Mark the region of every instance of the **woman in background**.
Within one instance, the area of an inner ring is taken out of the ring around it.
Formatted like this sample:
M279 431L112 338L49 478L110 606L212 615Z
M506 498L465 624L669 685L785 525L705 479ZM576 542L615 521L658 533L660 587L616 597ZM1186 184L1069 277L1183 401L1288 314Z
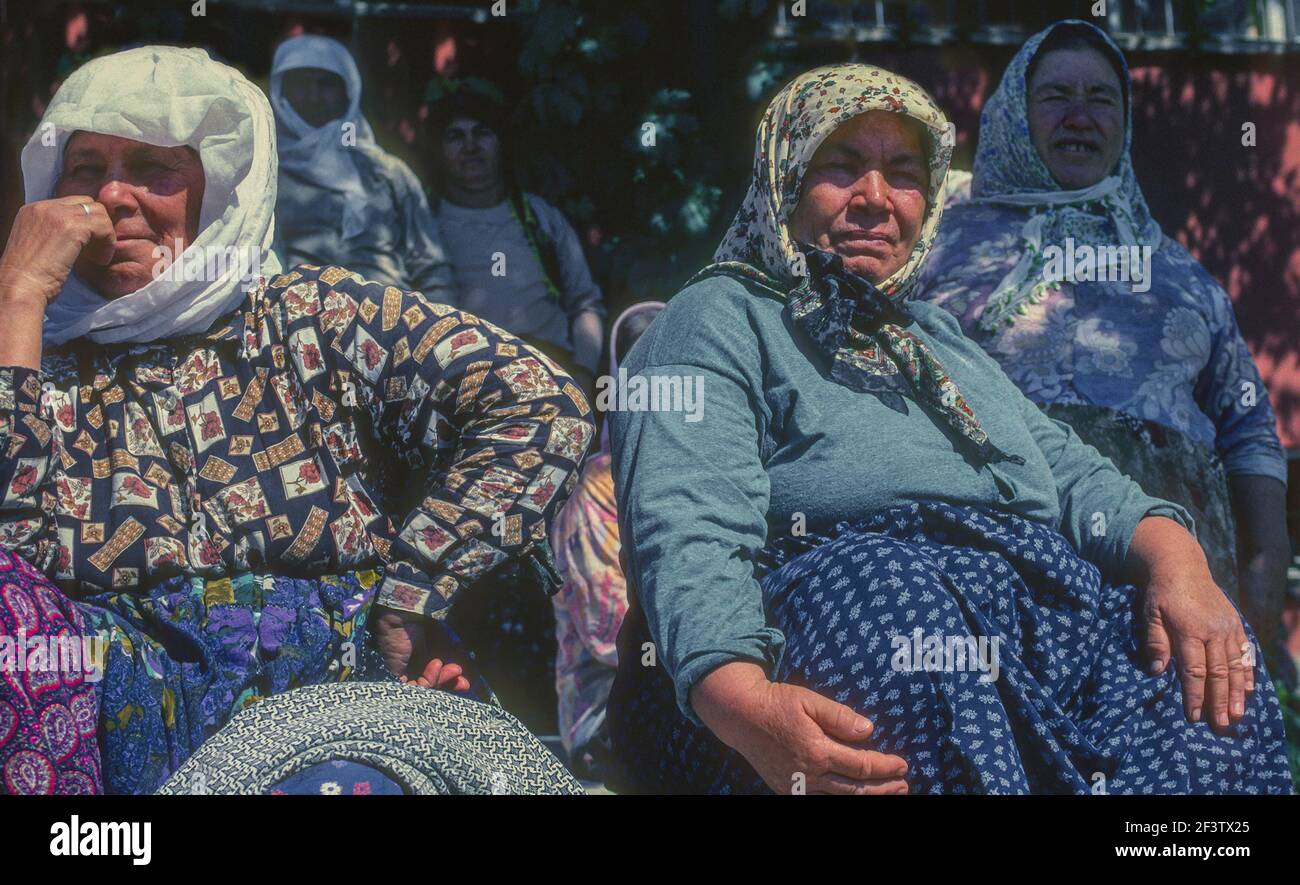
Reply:
M370 281L424 294L433 301L452 302L452 270L420 181L407 164L378 145L361 108L362 79L350 53L339 41L319 35L304 35L285 40L275 52L270 79L271 103L275 113L278 151L277 246L287 266L341 264Z
M1237 601L1269 652L1278 633L1289 548L1285 510L1286 466L1267 392L1239 330L1228 295L1183 247L1162 234L1148 208L1131 166L1132 85L1122 53L1104 33L1087 22L1058 22L1030 39L1013 59L982 113L971 200L949 211L922 278L920 297L949 310L1030 399L1100 450L1149 494L1178 503L1190 512L1217 583ZM1063 279L1067 251L1074 262L1073 279ZM1097 260L1090 273L1082 263L1090 252ZM1102 257L1122 255L1113 265Z

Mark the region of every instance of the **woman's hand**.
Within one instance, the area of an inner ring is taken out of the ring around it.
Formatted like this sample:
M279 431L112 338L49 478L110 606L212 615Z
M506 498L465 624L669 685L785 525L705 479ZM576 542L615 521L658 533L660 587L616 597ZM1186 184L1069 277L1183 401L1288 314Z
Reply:
M84 252L89 259L99 264L108 265L117 247L113 224L104 206L83 194L34 202L22 206L16 215L4 252L0 257L0 303L8 304L17 301L29 301L43 310L61 291L74 264Z
M5 319L0 325L0 365L40 369L42 354L42 331L46 306L59 294L74 264L83 252L93 261L106 265L111 261L116 245L113 225L104 206L85 196L69 196L26 204L18 210L4 253L0 255L0 313Z
M1176 660L1188 721L1206 721L1217 733L1225 733L1245 715L1245 695L1254 690L1254 648L1247 638L1241 618L1211 576L1203 552L1193 537L1175 521L1151 516L1140 523L1130 546L1130 557L1145 579L1143 610L1146 629L1145 648L1153 674L1165 671L1171 656Z
M403 684L409 683L428 688L437 688L459 692L470 690L470 684L459 664L444 663L441 657L435 657L438 627L427 618L409 613L385 609L378 610L371 623L378 650L391 672L398 676Z
M871 736L873 724L850 708L802 687L770 682L761 667L754 663L734 662L713 670L691 690L691 703L698 716L725 743L740 752L775 793L790 793L801 786L809 793L855 794L907 794L907 764L902 758L852 746Z

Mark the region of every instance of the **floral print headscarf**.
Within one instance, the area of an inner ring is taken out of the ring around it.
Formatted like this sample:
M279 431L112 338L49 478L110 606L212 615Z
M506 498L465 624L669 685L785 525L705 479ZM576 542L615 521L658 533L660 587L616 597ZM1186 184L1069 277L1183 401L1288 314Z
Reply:
M989 298L979 323L988 332L1013 321L1055 285L1045 277L1044 245L1062 244L1071 237L1078 246L1148 246L1156 250L1163 238L1138 185L1131 162L1132 119L1131 78L1122 52L1102 30L1087 22L1069 19L1052 25L1030 38L1009 64L998 87L982 110L979 139L973 171L972 201L1026 207L1027 217L1021 233L1023 255ZM1123 151L1114 173L1090 188L1066 192L1057 184L1032 142L1029 130L1026 73L1042 42L1056 29L1065 26L1088 28L1100 35L1110 48L1121 69L1126 112Z
M895 410L907 412L906 398L930 406L970 447L973 455L986 462L1021 459L994 448L957 386L922 338L904 328L912 322L905 303L915 294L919 273L933 242L943 213L945 183L955 141L955 130L929 95L916 83L881 68L851 63L821 67L798 76L772 99L757 131L752 183L738 213L709 265L692 280L720 273L750 281L784 298L795 324L808 334L831 361L830 379L856 391L870 393ZM843 123L872 110L902 114L922 124L929 171L927 209L918 240L902 267L878 285L844 268L841 257L794 241L787 227L799 200L805 172L823 141Z

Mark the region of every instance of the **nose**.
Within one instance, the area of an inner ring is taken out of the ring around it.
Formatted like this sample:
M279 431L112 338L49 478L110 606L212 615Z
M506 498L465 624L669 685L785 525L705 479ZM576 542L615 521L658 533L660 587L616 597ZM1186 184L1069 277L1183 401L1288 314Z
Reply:
M889 188L884 176L879 169L870 169L854 184L854 192L851 203L855 208L871 212L887 211L889 207Z
M110 218L115 221L121 218L133 216L139 212L139 203L135 185L126 180L122 173L110 170L104 182L100 185L97 196L98 202L105 206Z
M1094 128L1095 124L1088 110L1086 101L1076 101L1072 100L1069 104L1062 119L1062 125L1075 129L1087 129Z

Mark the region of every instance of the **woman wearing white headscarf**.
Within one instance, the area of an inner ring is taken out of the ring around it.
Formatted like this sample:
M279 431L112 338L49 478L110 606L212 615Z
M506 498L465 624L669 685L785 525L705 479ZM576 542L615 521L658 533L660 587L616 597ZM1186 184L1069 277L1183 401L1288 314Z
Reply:
M360 109L361 78L353 58L342 44L326 36L306 35L285 40L275 52L270 83L279 147L278 247L287 265L341 263L370 280L420 292L437 301L451 301L452 273L421 184L407 164L381 148Z
M567 377L500 329L419 295L374 283L336 266L279 271L269 254L276 178L275 144L268 101L241 74L194 49L143 47L92 61L71 76L57 93L22 156L27 195L0 262L0 588L0 792L152 792L210 735L249 703L297 686L346 680L374 663L423 685L472 691L462 669L433 655L434 627L461 589L509 558L545 556L545 521L566 496L593 430L587 404ZM379 654L360 640L373 623Z

